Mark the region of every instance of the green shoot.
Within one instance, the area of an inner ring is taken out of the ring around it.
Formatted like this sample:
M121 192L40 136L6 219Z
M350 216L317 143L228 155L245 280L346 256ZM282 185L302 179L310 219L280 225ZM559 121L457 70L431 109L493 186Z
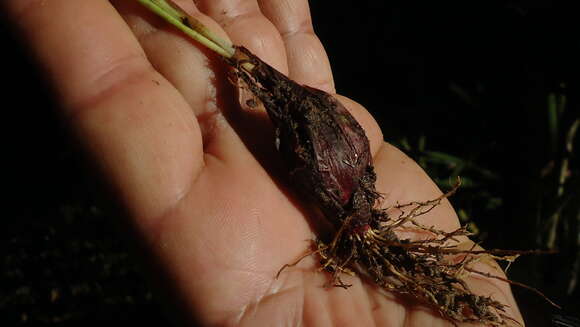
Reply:
M231 58L235 52L233 45L228 41L224 40L216 35L198 20L191 16L170 0L137 0L148 9L158 15L166 21L206 47L224 57Z

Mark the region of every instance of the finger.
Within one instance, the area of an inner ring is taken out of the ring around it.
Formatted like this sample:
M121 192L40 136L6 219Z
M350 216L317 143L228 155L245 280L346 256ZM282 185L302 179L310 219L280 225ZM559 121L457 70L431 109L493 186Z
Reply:
M435 199L443 194L441 191L420 166L397 148L385 142L374 158L375 160L375 169L377 176L377 190L384 195L382 206L386 208L399 204L408 203L416 201L427 201ZM454 210L448 200L444 199L441 204L422 216L417 217L417 221L428 226L434 226L439 229L450 232L460 227L459 220ZM398 215L400 212L394 214Z
M108 1L94 0L77 1L73 0L10 0L4 2L11 18L21 27L23 38L27 40L54 84L67 109L67 117L118 190L123 202L132 213L144 219L159 217L183 196L202 167L202 151L198 125L192 118L187 104L165 79L152 69L132 33Z
M283 39L285 46L288 63L289 77L301 84L305 84L325 91L331 93L335 93L334 83L331 69L328 57L319 39L314 33L309 6L307 0L259 0L260 7L265 16L275 25Z
M255 128L257 121L253 114L258 111L247 114L240 109L227 75L223 61L202 46L186 37L172 26L133 2L122 0L115 3L135 33L155 67L181 92L191 105L202 131L204 153L218 159L223 164L222 169L234 169L243 174L242 166L247 171L262 172L263 168L255 159L246 145L250 143L253 150L273 149L273 137L267 128ZM175 1L178 6L189 3L189 7L182 8L222 37L227 38L226 34L215 21L199 12L191 2ZM233 129L231 121L244 128ZM264 126L264 119L259 120L260 126ZM265 112L258 112L263 119Z
M280 35L273 24L262 14L256 0L200 0L196 2L198 8L204 13L211 17L220 24L227 33L234 44L245 46L256 55L266 62L285 74L288 74L288 68L284 43Z
M466 281L470 288L475 294L483 296L489 296L503 304L506 305L505 314L509 317L518 321L521 326L523 326L523 319L517 305L512 292L510 288L510 284L501 280L488 277L477 273L472 272L467 276ZM473 270L485 274L502 278L507 278L503 270L496 261L490 258L483 257L478 261L469 266ZM473 241L469 240L461 245L462 249L484 250L480 245L475 245ZM461 256L455 260L457 261L461 260Z
M217 123L222 118L217 106L218 100L223 84L228 83L225 79L225 73L221 71L222 62L217 55L198 43L188 38L183 34L151 13L135 1L116 0L112 2L131 28L140 43L152 65L179 90L190 106L199 123L202 134L203 142L206 146L221 134L216 127L221 125ZM200 13L191 1L183 0L174 2L221 37L227 40L227 36L217 23L210 18Z

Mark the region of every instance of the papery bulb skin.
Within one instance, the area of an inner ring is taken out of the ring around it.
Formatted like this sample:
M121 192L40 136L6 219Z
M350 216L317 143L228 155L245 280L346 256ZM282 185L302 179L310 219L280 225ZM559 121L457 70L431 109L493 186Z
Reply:
M311 198L329 220L338 226L347 214L357 214L361 224L368 222L373 204L378 197L374 187L376 177L373 170L369 141L363 129L346 108L330 94L314 88L299 85L259 59L241 46L237 51L237 60L242 63L251 63L253 67L251 74L240 68L238 75L262 102L276 130L276 144L286 164L295 189Z

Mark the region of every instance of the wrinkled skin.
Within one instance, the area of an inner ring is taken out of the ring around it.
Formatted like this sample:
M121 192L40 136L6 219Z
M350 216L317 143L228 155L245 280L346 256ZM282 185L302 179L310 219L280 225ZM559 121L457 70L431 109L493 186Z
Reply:
M354 285L347 290L321 288L328 276L316 272L315 260L310 258L287 270L277 280L273 278L279 268L302 254L313 236L306 214L258 158L273 158L275 154L272 129L256 127L264 113L256 111L235 121L235 129L227 114L239 111L234 91L225 77L223 68L211 53L190 42L141 8L132 0L107 1L99 0L3 0L2 7L20 28L22 37L35 53L62 100L64 115L100 167L129 213L133 228L146 243L147 255L159 258L158 265L181 295L180 307L205 325L408 326L448 326L452 325L424 308L377 291L357 278L345 278ZM191 1L176 1L215 30L244 46L296 81L333 93L334 85L327 58L321 44L312 32L306 0L197 0L197 9ZM351 100L337 96L366 130L378 178L377 189L386 195L385 206L396 201L424 200L436 197L441 192L416 164L395 148L383 142L380 130L366 110ZM490 295L511 306L507 313L521 320L508 286L500 282L473 277L468 280L473 292ZM422 218L425 223L450 231L459 225L451 206L446 202ZM481 266L481 270L496 272L489 266Z

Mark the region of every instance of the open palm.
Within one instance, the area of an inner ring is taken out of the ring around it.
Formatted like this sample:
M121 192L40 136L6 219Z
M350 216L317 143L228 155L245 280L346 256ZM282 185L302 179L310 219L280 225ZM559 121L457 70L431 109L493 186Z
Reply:
M195 319L209 325L400 326L439 326L450 324L428 309L380 291L354 277L345 277L353 286L347 290L322 287L329 277L319 272L312 257L274 277L280 266L293 261L306 251L313 236L311 220L286 188L279 158L275 155L272 129L263 110L240 107L236 91L227 78L227 70L215 55L191 42L139 6L134 0L105 1L101 0L5 0L6 8L37 55L61 96L66 117L112 184L130 215L133 226L160 267L168 288L177 290L180 306ZM247 48L296 81L334 93L333 80L326 53L312 30L307 0L196 0L175 1L218 33ZM425 200L437 197L441 192L415 163L393 147L383 142L379 127L365 109L351 100L337 96L363 126L370 140L378 178L377 189L386 195L384 206L396 201ZM474 292L489 295L509 305L508 314L521 320L508 286L500 282L472 277L468 280ZM458 221L450 204L446 202L421 219L446 231L458 227Z

